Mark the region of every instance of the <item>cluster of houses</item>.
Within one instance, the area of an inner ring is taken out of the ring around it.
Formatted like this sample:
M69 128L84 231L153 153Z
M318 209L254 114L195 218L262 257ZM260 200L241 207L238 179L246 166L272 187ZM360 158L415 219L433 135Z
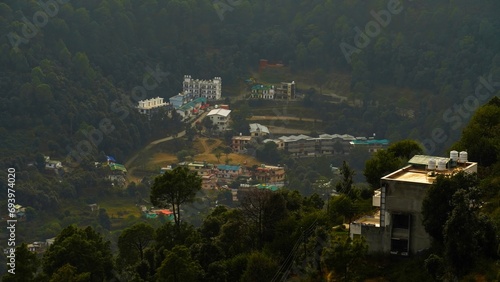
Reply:
M249 128L250 136L245 136L241 135L232 137L232 141L231 146L233 152L240 153L247 153L249 148L255 145L258 139L263 139L269 136L270 134L268 127L257 123L249 124Z
M106 156L106 162L101 163L97 162L94 163L95 167L103 170L105 175L105 179L110 180L113 186L117 185L120 187L124 187L126 183L126 179L127 171L126 167L122 164L117 163L114 157L110 156Z
M37 254L40 254L46 251L50 245L52 245L55 241L56 237L51 238L47 239L44 241L37 241L27 244L27 247L29 251ZM9 248L4 248L4 254L9 254Z
M285 177L285 171L284 167L278 166L273 166L262 164L256 167L250 167L239 165L217 164L219 165L203 162L180 162L178 166L184 166L191 170L196 172L202 179L202 189L208 190L225 188L229 185L238 180L241 182L253 182L257 184L270 185L281 187L284 185ZM162 172L172 169L171 165L170 167L162 169Z
M209 80L194 79L189 75L185 75L183 83L182 92L174 96L169 98L169 102L165 102L164 98L158 97L139 101L137 108L141 114L150 115L160 109L164 109L168 112L174 111L181 116L183 120L189 119L191 117L198 114L209 107L209 103L207 102L220 100L222 97L222 79L219 77Z
M296 94L296 85L294 81L290 82L282 82L278 85L274 85L254 84L250 87L250 91L249 98L254 99L277 100L291 100L295 98Z
M250 125L250 136L233 136L231 146L232 150L237 153L248 153L251 147L255 147L259 140L262 140L262 143L274 142L279 150L283 150L294 157L309 157L329 155L340 154L348 154L352 148L358 147L365 148L368 152L373 153L385 148L389 145L389 140L385 139L378 140L373 137L356 137L346 134L322 134L317 137L313 137L301 134L300 135L282 136L275 139L268 138L271 134L267 127L257 123L254 123Z

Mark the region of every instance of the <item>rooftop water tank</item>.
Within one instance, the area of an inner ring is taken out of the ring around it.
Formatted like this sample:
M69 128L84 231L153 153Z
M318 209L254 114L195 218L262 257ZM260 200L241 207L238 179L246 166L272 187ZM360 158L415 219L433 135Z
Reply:
M437 170L443 171L446 170L446 163L448 163L444 160L440 160L439 162L438 160L437 166Z
M454 150L450 152L450 157L454 162L458 162L459 156L459 155L458 151Z
M428 162L427 169L430 170L434 170L436 167L436 163L435 159L430 159Z
M468 160L468 153L465 151L461 151L459 154L459 162L462 163L466 163Z

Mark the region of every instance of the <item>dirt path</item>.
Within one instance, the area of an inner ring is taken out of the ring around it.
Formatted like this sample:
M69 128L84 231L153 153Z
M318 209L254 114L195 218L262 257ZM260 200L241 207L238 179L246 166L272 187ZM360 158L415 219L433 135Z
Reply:
M319 119L307 118L302 118L294 116L253 116L248 119L250 120L256 120L254 121L263 120L293 120L298 121L317 122L321 122L323 121Z
M127 174L128 181L136 179L133 175L133 173L137 165L134 164L139 155L143 154L158 144L169 141L174 139L183 137L186 133L186 131L185 130L180 132L173 136L170 136L153 141L142 149L140 150L131 158L125 163L125 168L126 166L128 172ZM197 122L201 122L206 115L207 115L207 111L197 118L192 122L191 123L191 127L194 127Z
M306 135L311 133L311 131L298 129L293 129L284 127L274 126L268 126L269 130L274 136L285 135L302 134L306 134Z

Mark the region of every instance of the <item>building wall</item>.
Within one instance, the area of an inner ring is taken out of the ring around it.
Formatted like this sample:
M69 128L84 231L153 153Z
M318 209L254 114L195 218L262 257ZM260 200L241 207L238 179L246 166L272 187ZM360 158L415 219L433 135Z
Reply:
M183 85L183 91L188 94L192 98L204 97L210 100L220 100L221 98L222 82L220 77L216 77L212 80L206 80L192 79L190 75L185 75Z
M410 253L414 253L423 249L429 248L431 240L430 235L426 232L422 222L421 208L422 202L425 197L427 189L430 185L428 184L389 180L384 180L382 184L386 184L385 205L386 219L387 219L385 223L387 232L386 236L384 236L384 240L389 249L384 251L390 251L391 229L393 222L391 222L392 215L400 213L411 215L410 226Z

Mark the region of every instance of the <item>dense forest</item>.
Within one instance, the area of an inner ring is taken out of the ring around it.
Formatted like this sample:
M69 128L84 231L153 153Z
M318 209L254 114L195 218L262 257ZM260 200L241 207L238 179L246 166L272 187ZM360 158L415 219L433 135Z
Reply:
M436 2L417 1L401 3L376 35L361 43L360 34L375 18L372 13L387 11L388 1L305 1L297 2L235 1L231 3L204 1L117 1L49 1L44 5L31 1L3 1L0 5L1 34L0 45L2 115L1 120L2 156L22 158L25 154L41 151L66 156L106 118L114 129L103 138L90 154L94 155L102 151L124 157L153 137L156 127L140 118L132 108L140 98L160 96L167 98L179 92L183 75L188 73L196 77L209 78L217 75L223 77L225 86L237 85L255 69L260 58L283 63L296 73L313 72L319 84L327 82L332 71L350 73L351 96L366 101L364 109L356 110L344 107L340 116L325 108L323 119L332 121L329 131L368 134L376 132L382 137L388 135L393 138L432 139L433 129L441 127L447 132L447 144L451 144L470 115L470 110L456 119L457 109L442 117L443 113L454 104L464 104L480 83L480 75L491 83L500 76L499 38L500 24L496 12L500 9L498 1L472 2L468 1ZM407 94L388 93L377 87L386 85L412 90ZM416 112L413 119L395 115L397 107ZM444 149L442 142L435 142L438 149ZM354 124L355 128L347 128L345 124Z

